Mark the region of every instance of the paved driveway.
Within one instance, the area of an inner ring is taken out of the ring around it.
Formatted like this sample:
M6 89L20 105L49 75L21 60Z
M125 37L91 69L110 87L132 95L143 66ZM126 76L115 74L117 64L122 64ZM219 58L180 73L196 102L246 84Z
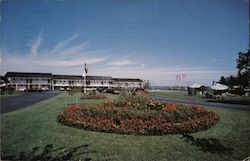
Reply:
M55 96L61 93L57 91L50 91L48 92L43 92L29 93L25 93L21 95L17 96L13 96L1 99L1 103L0 110L1 114L17 110L25 107L39 102L50 98Z
M250 106L246 105L230 104L221 103L211 102L206 102L190 100L186 100L171 98L165 98L157 96L153 97L157 99L157 100L169 102L173 102L187 104L198 105L212 107L222 108L229 109L234 109L239 110L250 111Z

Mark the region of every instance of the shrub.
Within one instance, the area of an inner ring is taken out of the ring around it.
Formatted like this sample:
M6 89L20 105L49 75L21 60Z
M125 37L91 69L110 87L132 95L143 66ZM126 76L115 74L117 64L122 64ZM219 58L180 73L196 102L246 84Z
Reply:
M81 97L81 99L107 99L107 97L103 94L96 91L92 91L88 92Z
M125 106L134 107L140 109L154 109L159 110L165 107L165 104L162 102L158 101L154 99L146 93L144 92L136 92L126 91L122 91L119 95L117 99L114 100L115 105L119 107L127 107Z
M78 93L82 92L82 87L78 87L74 86L75 87L71 87L71 88L68 92L69 95L75 95L73 94Z

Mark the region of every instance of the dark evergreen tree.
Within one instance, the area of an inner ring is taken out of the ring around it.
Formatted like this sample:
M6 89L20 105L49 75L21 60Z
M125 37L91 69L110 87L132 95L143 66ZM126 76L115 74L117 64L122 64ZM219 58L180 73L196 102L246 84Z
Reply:
M250 74L250 51L249 49L246 53L240 52L239 51L239 56L237 60L238 77L238 82L243 88L248 87L250 87L250 78L249 80Z
M227 78L227 85L231 87L238 85L237 80L237 78L236 78L231 75L231 76Z
M227 85L228 84L224 76L221 76L219 83L222 84Z

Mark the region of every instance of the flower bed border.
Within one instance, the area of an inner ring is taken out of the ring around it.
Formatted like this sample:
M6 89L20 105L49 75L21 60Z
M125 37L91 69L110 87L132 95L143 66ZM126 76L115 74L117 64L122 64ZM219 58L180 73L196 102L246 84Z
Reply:
M97 107L101 108L115 112L118 112L113 110L117 107L114 107L112 102L105 102L103 103L84 103L76 105L72 105L68 107L62 112L57 117L58 121L68 126L76 127L81 129L95 131L111 133L125 134L146 135L155 135L178 134L186 134L206 130L215 125L219 120L219 115L216 113L207 110L199 106L189 106L185 105L185 107L188 107L193 110L197 110L197 114L188 120L182 121L183 122L168 121L164 120L159 117L154 117L149 119L133 118L128 118L122 119L115 117L100 116L90 112L86 109L86 113L82 113L82 109L86 107ZM177 109L177 105L172 103L165 109L168 113ZM125 111L129 110L129 106L128 109L124 108Z

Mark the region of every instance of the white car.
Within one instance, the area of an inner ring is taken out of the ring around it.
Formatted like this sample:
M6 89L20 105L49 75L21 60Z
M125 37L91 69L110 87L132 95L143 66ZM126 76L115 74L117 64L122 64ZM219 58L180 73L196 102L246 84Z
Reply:
M48 91L50 89L42 87L41 90L44 92Z

